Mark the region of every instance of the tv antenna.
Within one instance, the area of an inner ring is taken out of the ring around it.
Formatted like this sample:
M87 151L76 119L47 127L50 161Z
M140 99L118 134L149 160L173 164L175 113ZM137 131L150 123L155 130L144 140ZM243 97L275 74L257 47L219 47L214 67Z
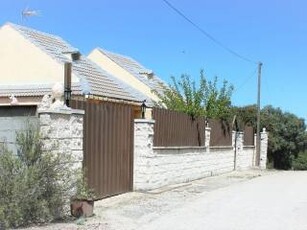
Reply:
M24 10L23 9L21 13L22 19L23 20L24 20L30 17L36 16L40 16L40 11L31 9L28 7L27 6Z

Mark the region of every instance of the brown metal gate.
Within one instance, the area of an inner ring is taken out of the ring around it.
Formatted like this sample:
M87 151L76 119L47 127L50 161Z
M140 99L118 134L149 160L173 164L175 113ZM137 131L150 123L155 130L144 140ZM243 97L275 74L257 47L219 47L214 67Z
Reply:
M84 152L84 161L83 165L86 170L89 186L94 189L99 199L102 198L131 191L133 188L133 149L134 123L133 108L128 105L118 104L114 103L89 100L90 101L72 101L72 108L85 110L84 123L84 142L83 146Z

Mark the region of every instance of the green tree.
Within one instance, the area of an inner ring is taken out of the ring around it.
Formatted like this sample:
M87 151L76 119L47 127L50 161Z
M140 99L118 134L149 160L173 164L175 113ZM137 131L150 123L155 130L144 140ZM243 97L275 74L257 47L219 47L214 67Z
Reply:
M164 88L164 95L156 93L161 100L159 104L160 106L164 106L171 110L179 111L188 114L193 118L203 116L210 118L220 118L224 119L230 114L231 102L231 97L233 90L233 86L229 85L227 81L223 81L223 85L220 88L217 86L218 82L217 76L213 81L207 81L204 75L204 71L202 69L200 73L199 83L197 84L189 75L185 74L181 75L180 79L178 80L174 77L172 77L172 83Z
M262 126L266 127L269 132L269 145L268 158L273 164L275 168L284 169L290 169L292 166L292 161L294 157L297 157L299 152L304 150L305 143L307 142L306 135L306 126L304 120L299 118L295 115L291 113L284 112L279 108L274 108L271 106L267 106L262 109Z
M261 129L265 127L269 133L268 158L269 162L276 168L281 169L290 169L292 166L292 160L297 157L300 152L306 149L307 140L306 125L303 119L299 118L295 115L291 113L284 112L279 108L275 108L270 105L265 107L261 111ZM251 105L240 108L236 107L233 108L233 114L236 114L241 125L244 124L250 124L256 129L256 119L257 109L255 105Z
M256 117L257 111L257 106L255 105L247 105L249 106L239 107L232 107L232 112L231 112L233 116L236 115L237 122L239 126L239 127L242 131L245 125L250 125L256 128L257 116Z

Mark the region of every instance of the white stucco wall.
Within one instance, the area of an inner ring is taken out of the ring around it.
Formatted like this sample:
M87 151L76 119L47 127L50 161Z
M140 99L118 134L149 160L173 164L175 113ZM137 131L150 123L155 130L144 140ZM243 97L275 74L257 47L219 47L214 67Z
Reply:
M0 84L8 85L15 84L23 85L24 84L51 84L57 82L64 82L64 65L51 57L38 47L33 44L18 32L9 24L6 24L0 28ZM75 82L79 80L73 74L72 81Z
M98 49L94 49L88 56L88 58L94 62L103 69L122 81L134 88L138 90L148 97L154 101L160 101L156 94L153 93L150 87L149 87L141 81L139 80L130 73L124 69L108 57L100 52Z

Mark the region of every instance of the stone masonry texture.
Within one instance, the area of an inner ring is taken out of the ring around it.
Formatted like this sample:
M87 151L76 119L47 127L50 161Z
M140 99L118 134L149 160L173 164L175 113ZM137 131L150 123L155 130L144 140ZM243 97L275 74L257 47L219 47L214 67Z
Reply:
M246 170L254 167L255 157L255 146L243 146L243 132L233 133L233 145L225 147L210 147L206 146L202 147L187 148L177 147L168 148L162 147L153 147L154 131L154 121L150 120L135 120L135 128L134 172L134 190L150 190L173 184L182 183L205 177L233 171L234 169L241 170ZM206 128L206 139L205 143L209 143L210 133L210 128ZM265 143L262 150L263 164L266 162L266 156ZM264 135L263 140L267 141Z
M62 154L68 154L72 156L75 164L79 166L76 167L82 167L83 155L83 111L68 109L64 110L47 110L39 111L40 131L41 138L43 142L43 150L46 151L56 152Z

